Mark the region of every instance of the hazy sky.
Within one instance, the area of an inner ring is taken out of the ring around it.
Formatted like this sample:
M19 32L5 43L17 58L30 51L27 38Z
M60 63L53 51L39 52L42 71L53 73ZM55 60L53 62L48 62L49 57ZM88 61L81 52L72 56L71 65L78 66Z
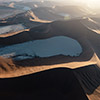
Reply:
M87 5L87 6L92 8L96 8L100 6L100 0L0 0L1 1L59 1L64 2L68 3L66 2L70 3L68 2L73 3L82 4Z
M62 1L66 2L70 2L79 4L83 4L89 7L94 8L98 8L99 7L100 9L100 0L52 0L53 1L59 1L64 2ZM51 0L50 0L50 1L51 1Z
M93 7L94 9L95 7L99 7L100 6L100 0L49 0L49 1L60 1L63 2L64 1L65 2L79 3L82 4L82 3L88 5L89 7ZM48 1L48 0L44 0L44 1ZM38 0L35 0L35 1L38 1ZM42 1L42 0L39 0ZM34 1L34 0L33 0Z
M99 7L100 3L100 0L73 0L79 3L83 3L88 5L90 7L95 7L93 8L98 7Z
M100 0L56 0L54 1L59 1L70 2L74 3L87 5L88 7L97 8L95 7L100 7Z

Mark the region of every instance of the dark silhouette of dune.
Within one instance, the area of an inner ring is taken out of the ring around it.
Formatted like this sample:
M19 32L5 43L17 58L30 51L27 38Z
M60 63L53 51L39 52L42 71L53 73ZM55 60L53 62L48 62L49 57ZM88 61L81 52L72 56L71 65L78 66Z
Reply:
M100 98L100 87L99 89L100 85L100 68L96 65L89 65L91 66L87 66L82 68L78 68L74 70L75 73L81 84L81 85L87 94L90 95L90 100L99 100Z
M23 76L15 78L4 79L0 79L0 86L1 84L0 91L0 98L3 100L8 100L6 99L15 100L23 100L21 99L28 100L42 100L40 99L47 100L56 100L54 99L61 100L88 100L88 98L86 96L77 79L73 73L74 72L70 69L64 68L59 68L55 69L52 69L45 71L29 75L25 76Z

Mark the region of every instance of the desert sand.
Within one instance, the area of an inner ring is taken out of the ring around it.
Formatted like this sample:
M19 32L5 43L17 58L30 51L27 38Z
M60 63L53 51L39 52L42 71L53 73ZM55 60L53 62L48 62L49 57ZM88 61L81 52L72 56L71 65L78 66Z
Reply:
M22 97L26 98L33 98L31 93L33 93L35 93L34 94L35 98L42 99L38 98L38 94L41 97L41 93L46 93L47 90L44 89L44 92L41 92L41 90L37 90L34 92L33 90L34 86L35 88L39 86L40 86L40 89L45 87L46 85L50 88L49 86L51 81L51 88L54 84L54 93L58 93L56 94L60 96L59 97L55 97L55 99L61 100L62 96L63 95L67 92L69 94L66 94L67 96L63 96L63 100L67 99L71 100L75 99L76 100L88 100L86 96L87 95L90 100L99 100L100 98L100 86L99 88L100 82L100 48L99 44L100 38L99 34L100 35L97 31L93 31L99 29L97 26L99 27L100 22L98 22L92 18L81 18L79 19L75 19L67 21L56 21L48 23L45 23L35 27L31 27L28 31L24 30L15 34L15 33L9 34L11 35L6 35L0 36L0 44L1 48L7 47L8 46L17 45L26 42L40 40L52 38L52 37L63 36L71 38L77 41L81 45L82 49L82 51L80 55L75 57L63 55L62 54L50 56L48 57L40 57L36 56L32 58L29 59L15 60L12 58L0 57L0 81L3 86L5 87L1 87L0 91L2 92L2 97L0 98L5 98L4 100L6 100L6 97L8 98L12 98L13 100L13 96L16 97L16 100L20 100L18 99ZM69 90L65 89L65 87L62 88L64 79L68 80L65 86L68 88L68 84L70 84L71 85L74 80L75 84L72 87L73 92ZM60 87L60 94L56 91L55 82L59 85L56 85L58 90ZM4 91L7 89L12 91L10 91L12 95L8 95L8 91ZM30 94L27 94L27 90L28 92L30 88L32 90ZM23 91L20 91L23 94L19 95L19 89ZM48 94L49 94L53 95L50 89ZM78 90L78 95L77 97L76 86ZM38 80L39 76L43 78ZM41 85L37 85L41 82L42 79L42 81ZM33 83L35 79L36 83ZM46 96L42 98L47 99L46 98ZM71 79L71 84L69 83ZM7 92L5 97L5 92ZM54 69L54 68L58 68L59 69ZM47 80L48 81L43 81L43 80ZM42 77L42 73L44 73ZM79 95L79 93L83 93ZM48 70L51 69L53 70ZM67 71L69 72L64 72ZM54 80L57 79L59 80ZM61 82L63 83L58 83ZM72 95L74 96L69 96ZM51 97L50 100L52 99Z

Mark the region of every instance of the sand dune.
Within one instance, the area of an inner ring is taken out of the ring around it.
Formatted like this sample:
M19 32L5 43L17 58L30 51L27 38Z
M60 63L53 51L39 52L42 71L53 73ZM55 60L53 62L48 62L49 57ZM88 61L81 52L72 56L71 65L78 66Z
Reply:
M34 74L29 75L20 77L18 78L0 79L0 85L3 87L0 87L0 98L4 100L10 99L11 100L15 99L16 100L23 100L21 99L28 100L42 100L40 99L47 100L56 100L54 99L61 100L74 100L72 99L79 100L88 100L88 99L85 94L77 79L73 73L71 69L63 68L58 68L56 69L52 69L47 71L41 72ZM70 75L70 79L69 77Z
M92 15L91 11L84 7L69 5L64 6L65 4L53 2L49 1L39 0L40 2L26 2L14 2L4 3L0 4L0 99L3 100L42 100L40 99L47 100L100 100L100 44L99 46L100 38L100 17L99 19L100 14Z
M100 34L100 22L93 20L93 18L85 18L87 19L81 22L86 26L86 27L95 32L98 34ZM88 21L87 22L87 20L88 20Z
M84 18L82 19L75 19L67 21L56 21L46 24L45 24L32 28L28 31L19 32L18 34L12 34L11 36L1 37L0 38L0 44L2 48L9 46L18 45L25 42L29 42L34 41L48 39L54 37L60 36L69 37L79 42L79 43L82 47L83 52L77 57L66 56L64 55L59 55L48 57L36 57L31 59L27 59L19 61L15 61L11 58L7 59L8 58L0 58L0 78L8 78L22 76L21 78L25 75L31 74L35 73L40 71L47 70L52 68L65 67L73 69L72 71L74 72L86 94L89 96L90 100L99 100L100 96L100 86L99 88L100 82L100 78L99 80L100 74L100 59L99 61L100 55L100 48L99 44L100 38L99 34L95 31L92 30L96 28L99 24L99 20L98 22L93 18ZM3 82L1 79L0 81ZM13 80L12 78L11 82ZM30 75L28 76L31 77Z
M20 22L27 22L29 20L37 22L42 22L44 23L57 20L65 20L63 19L68 20L72 18L79 17L85 16L83 15L87 16L89 11L86 11L88 10L78 6L67 6L61 7L63 6L59 6L52 8L54 7L43 7L39 6L41 7L36 7L27 11L24 12L19 14L16 13L11 16L12 17L8 17L4 19L3 20L3 21L7 21L8 23L12 23L10 22L11 20L13 24ZM22 7L23 9L23 5L22 4L17 7L18 8ZM11 9L15 9L16 8L12 8L8 7ZM34 5L33 2L32 4ZM27 5L26 3L25 5ZM27 9L27 6L26 7Z
M23 12L18 14L14 14L11 16L4 19L1 19L0 22L0 26L5 26L15 24L22 24L26 27L29 28L37 26L43 24L41 23L46 23L46 21L38 19L31 10L29 11Z
M99 67L96 65L89 65L91 66L87 66L82 68L75 69L74 71L80 82L83 87L83 88L88 95L90 99L91 100L99 100L100 98L100 67Z
M84 61L90 60L93 56L95 52L98 57L99 57L99 46L98 46L100 38L99 40L99 34L97 34L97 33L93 31L88 29L82 22L84 22L87 20L85 19L81 19L79 20L62 21L56 21L49 24L45 24L38 27L33 28L28 31L26 31L19 33L18 34L6 37L0 37L0 45L10 45L26 42L32 40L38 40L48 38L55 36L66 36L74 39L78 41L81 45L82 46L83 52L79 57L72 58L68 57L68 58L62 56L61 58L66 59L71 59L69 60L70 62L74 60L75 61L82 61L86 60ZM53 59L51 58L50 58L48 59ZM57 63L59 62L57 61L56 61ZM87 22L88 24L88 19ZM65 62L64 60L63 62ZM44 64L45 66L45 63Z

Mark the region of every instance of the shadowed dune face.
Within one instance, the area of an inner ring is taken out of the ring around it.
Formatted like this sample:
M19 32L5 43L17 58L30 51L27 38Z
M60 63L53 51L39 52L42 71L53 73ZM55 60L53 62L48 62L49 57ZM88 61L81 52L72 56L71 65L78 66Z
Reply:
M0 87L0 95L1 93L0 98L2 98L4 100L8 99L13 100L13 99L18 100L22 100L23 97L24 99L25 100L29 100L27 99L34 100L42 100L40 99L47 100L56 100L54 99L61 100L74 100L72 99L79 100L88 100L88 99L85 94L83 90L78 81L73 73L74 72L70 69L64 68L56 68L58 69L53 69L41 72L34 74L29 75L16 78L0 79L0 83L2 87Z
M75 74L79 80L81 84L81 85L85 91L90 97L90 100L99 100L100 98L99 94L100 96L100 68L96 65L89 65L91 66L82 67L84 68L79 68L74 70Z

